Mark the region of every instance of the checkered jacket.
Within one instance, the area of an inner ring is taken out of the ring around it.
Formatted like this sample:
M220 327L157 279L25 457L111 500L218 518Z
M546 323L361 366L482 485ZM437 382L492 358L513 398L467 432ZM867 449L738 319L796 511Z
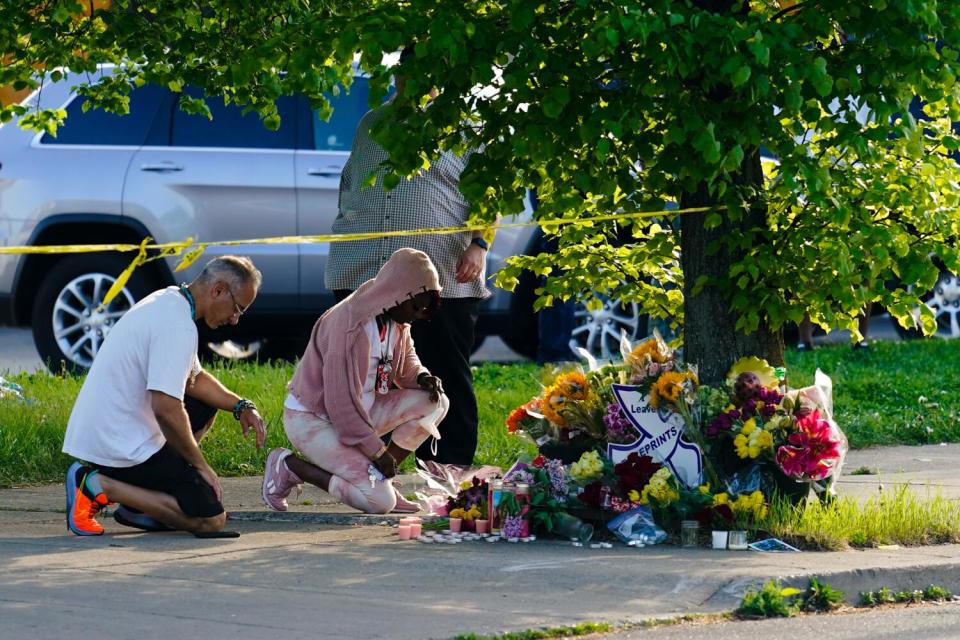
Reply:
M429 169L410 180L401 179L399 185L389 192L383 189L382 180L387 171L382 164L389 158L384 149L370 138L369 129L384 114L382 107L369 112L361 119L353 143L350 156L342 172L339 193L339 212L333 226L333 233L340 234L463 226L467 221L469 204L458 189L460 176L469 158L469 153L462 157L448 151L432 162ZM331 290L355 290L365 281L376 276L380 268L397 249L408 247L423 251L431 258L439 273L443 298L487 297L491 294L484 285L485 269L475 281L457 284L455 277L458 261L469 246L473 234L466 232L461 234L400 236L365 240L332 243L325 271L325 286ZM376 175L376 185L364 187L362 183L373 171Z

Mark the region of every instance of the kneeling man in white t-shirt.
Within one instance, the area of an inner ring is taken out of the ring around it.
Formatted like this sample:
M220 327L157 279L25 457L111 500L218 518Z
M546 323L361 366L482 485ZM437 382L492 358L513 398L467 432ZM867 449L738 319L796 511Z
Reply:
M236 323L257 295L263 277L247 257L223 256L210 261L192 284L167 287L142 299L116 323L99 351L81 389L68 422L63 451L82 461L72 464L66 475L68 528L77 535L102 535L104 528L94 517L107 503L122 503L115 516L119 523L148 530L180 529L198 533L222 531L226 518L219 479L203 455L197 443L213 421L217 410L233 411L246 437L253 428L258 449L265 442L265 425L254 404L225 388L217 379L202 369L197 358L198 335L195 320L202 319L210 328Z

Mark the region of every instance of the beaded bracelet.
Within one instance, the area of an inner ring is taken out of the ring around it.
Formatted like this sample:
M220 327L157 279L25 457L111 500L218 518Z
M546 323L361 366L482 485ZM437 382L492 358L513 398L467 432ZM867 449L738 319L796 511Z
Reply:
M242 412L248 408L256 409L256 405L250 399L241 398L234 407L232 411L234 418L239 421L241 416Z

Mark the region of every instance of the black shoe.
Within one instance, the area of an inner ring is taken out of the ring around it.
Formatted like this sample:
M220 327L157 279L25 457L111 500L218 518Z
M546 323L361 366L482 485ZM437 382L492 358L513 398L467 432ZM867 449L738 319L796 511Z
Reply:
M855 350L862 350L869 349L870 346L867 340L863 340L853 344L852 347Z
M166 525L143 513L123 505L118 505L113 515L115 521L124 526L140 529L149 532L164 532L175 531L175 529Z

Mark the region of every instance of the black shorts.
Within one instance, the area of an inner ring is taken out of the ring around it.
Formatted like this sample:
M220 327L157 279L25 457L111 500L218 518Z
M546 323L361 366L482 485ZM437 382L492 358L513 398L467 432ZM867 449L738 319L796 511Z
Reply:
M205 518L219 515L225 510L212 488L200 475L198 471L184 460L174 451L167 444L162 449L142 463L131 467L119 468L91 464L106 476L135 486L168 494L173 496L182 510L187 516ZM202 429L216 413L216 409L187 396L184 400L193 432Z

